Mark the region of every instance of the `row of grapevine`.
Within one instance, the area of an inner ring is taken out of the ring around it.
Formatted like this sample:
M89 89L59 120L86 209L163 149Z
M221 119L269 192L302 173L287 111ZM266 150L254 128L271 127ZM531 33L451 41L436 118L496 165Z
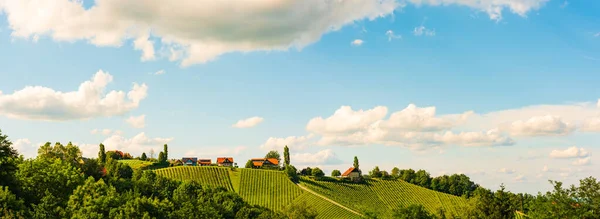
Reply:
M278 171L259 170L251 169L242 169L241 176L239 194L243 198L250 204L263 206L273 210L280 210L285 206L289 205L295 198L301 195L302 190L289 180L285 173Z
M360 216L329 202L326 200L313 194L308 192L304 192L304 193L294 200L295 203L302 202L306 203L307 205L311 206L316 210L318 214L317 218L338 219L346 219L361 218Z
M370 183L360 184L345 182L334 182L316 181L306 178L302 178L300 184L318 193L327 197L332 200L358 212L366 213L367 212L374 212L382 217L389 216L389 208L372 190Z
M127 160L119 160L119 162L129 165L132 169L137 169L152 165L154 163L147 161L137 160L133 159L129 159Z
M230 191L234 191L229 178L228 168L218 167L211 167L189 166L179 166L177 167L165 168L154 170L158 174L170 178L184 181L187 180L191 180L199 182L200 184L213 186L216 187L224 187Z

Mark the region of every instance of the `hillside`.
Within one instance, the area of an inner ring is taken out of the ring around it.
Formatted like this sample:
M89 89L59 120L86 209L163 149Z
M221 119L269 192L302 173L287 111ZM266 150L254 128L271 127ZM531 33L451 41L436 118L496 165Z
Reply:
M305 177L301 178L300 185L320 195L313 194L302 189L297 185L290 181L284 172L269 170L247 169L233 169L220 167L180 166L153 170L160 175L180 180L194 180L203 184L207 185L224 187L231 191L237 192L244 200L251 204L263 206L273 210L281 210L293 202L304 202L315 208L319 214L319 218L358 218L361 217L343 208L345 207L361 214L374 213L384 218L390 215L392 210L400 205L417 204L423 205L428 211L436 213L442 208L447 215L460 215L458 208L466 202L462 198L430 190L398 180L387 180L371 179L361 184L338 181L333 182L323 181L315 181ZM336 202L344 207L341 207L325 199Z
M134 159L127 159L123 160L119 160L119 162L129 165L132 169L140 169L145 168L152 165L153 163L154 162L145 161Z
M334 182L316 181L306 178L302 178L300 184L347 207L359 212L366 213L371 212L384 217L391 214L392 209L402 205L415 204L422 204L429 212L436 213L442 208L447 215L459 215L459 207L466 204L466 200L462 198L434 191L424 188L399 180L387 180L371 179L361 184L338 181Z
M185 166L179 166L173 167L165 168L154 170L158 175L161 175L166 177L184 181L187 180L197 181L201 184L213 186L218 187L224 187L230 191L234 191L234 189L229 176L228 168L216 167Z

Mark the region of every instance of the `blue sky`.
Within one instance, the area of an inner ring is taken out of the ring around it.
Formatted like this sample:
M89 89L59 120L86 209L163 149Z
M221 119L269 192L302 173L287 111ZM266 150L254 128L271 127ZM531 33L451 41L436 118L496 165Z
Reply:
M180 17L149 2L136 13L118 9L127 6L115 1L100 0L104 5L96 6L94 1L84 1L84 6L68 1L0 0L0 113L0 127L26 156L34 156L39 145L45 141L76 142L87 156L94 156L101 141L110 149L126 150L135 155L169 144L172 158L187 156L211 157L233 156L241 166L249 158L262 156L270 149L280 149L286 144L292 148L292 162L298 167L319 166L329 172L334 169L345 170L357 155L365 172L376 165L388 170L395 166L402 168L425 169L434 175L462 172L486 187L496 188L503 182L512 191L529 192L550 189L547 178L573 183L586 176L600 177L597 157L600 127L599 89L600 45L600 3L591 1L510 0L503 4L486 1L446 1L446 5L437 5L434 0L317 2L310 4L275 1L253 4L225 5L215 2L202 7L184 1L172 7L188 9L191 17ZM247 128L235 128L235 122L253 117L261 117L246 123ZM123 91L122 96L111 97L110 91Z

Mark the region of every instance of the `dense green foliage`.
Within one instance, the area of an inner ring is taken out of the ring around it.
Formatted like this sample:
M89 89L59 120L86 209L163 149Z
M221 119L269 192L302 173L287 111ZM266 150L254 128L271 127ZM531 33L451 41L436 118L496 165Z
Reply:
M302 193L301 189L288 179L287 175L283 172L279 171L252 169L241 169L240 194L247 202L251 204L263 206L273 210L280 210L292 203L292 201Z
M228 170L230 168L222 167L217 167L209 166L211 167L191 166L179 166L173 167L165 168L154 170L158 175L164 176L169 178L183 181L188 180L195 181L202 185L207 185L215 187L222 187L230 191L233 191L233 187L230 180Z
M341 172L338 170L336 169L332 171L331 175L332 177L336 177L341 176Z
M390 175L386 171L382 171L376 166L373 170L369 172L369 175L374 178L391 179L400 179L406 182L426 188L445 193L460 196L470 197L479 186L471 181L469 177L463 174L444 175L432 178L429 173L424 170L415 171L412 169L407 169L401 170L396 167L393 168Z
M106 161L106 154L105 147L102 143L99 145L99 149L98 158L100 162L101 163L105 163Z
M422 205L412 204L405 207L401 207L393 210L392 217L396 219L433 219L436 217L431 213L425 210L425 209Z
M278 160L278 164L282 163L279 161L281 161L281 157L278 151L274 150L270 151L265 155L265 158L273 158Z

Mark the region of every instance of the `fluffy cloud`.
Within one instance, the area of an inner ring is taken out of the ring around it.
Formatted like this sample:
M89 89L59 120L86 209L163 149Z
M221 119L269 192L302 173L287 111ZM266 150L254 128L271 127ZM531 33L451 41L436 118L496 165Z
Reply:
M111 91L105 94L104 91L106 87L113 79L112 75L101 70L93 76L91 80L83 82L77 91L67 92L56 91L50 88L38 86L27 86L21 90L16 91L12 94L4 94L0 93L0 114L12 118L32 120L57 121L85 119L97 117L106 117L124 114L138 107L141 100L145 99L148 87L144 84L140 85L134 82L132 90L127 93L120 91Z
M515 173L515 170L513 169L502 168L497 171L500 173L512 174Z
M331 149L325 149L327 150L322 150L316 153L302 153L292 154L291 153L290 158L293 164L310 165L326 165L341 164L342 162L337 156Z
M526 178L523 174L521 174L519 175L514 178L515 182L523 182L527 179Z
M517 136L555 136L566 135L571 133L575 130L575 126L572 124L564 122L560 117L556 116L547 115L543 116L533 117L525 121L520 120L513 122L509 128L511 134Z
M579 130L585 132L600 132L600 117L593 117L584 120Z
M263 122L264 118L255 116L256 117L252 117L244 119L237 121L237 123L233 124L232 127L239 128L250 128L255 126L262 122Z
M379 106L369 110L353 110L348 106L343 106L328 118L317 117L310 120L307 126L309 132L321 135L318 145L359 145L378 144L396 146L403 146L415 149L431 148L446 145L477 146L489 146L510 145L515 144L513 140L502 135L498 130L494 129L484 132L471 132L465 131L457 133L450 130L463 122L473 113L471 112L440 116L435 116L435 107L428 107L420 108L411 103L405 109L391 114L388 120L383 119L387 113L387 107Z
M306 148L308 146L314 142L312 142L314 135L310 135L297 137L298 136L291 136L284 138L280 138L270 137L264 144L260 146L261 149L266 150L277 150L281 151L286 145L291 149L296 150L302 150Z
M144 128L145 126L145 115L141 115L136 117L134 116L130 116L126 121L128 124L135 128Z
M315 0L307 2L303 1L270 0L258 1L239 1L234 4L224 1L199 2L192 0L184 0L169 4L156 0L132 0L128 1L110 0L96 0L94 6L86 9L83 5L83 1L61 0L50 1L40 0L0 0L0 10L5 12L13 37L37 39L46 35L57 41L71 41L84 40L94 45L120 47L128 40L132 40L134 49L142 52L141 61L154 60L157 56L167 57L172 61L178 61L184 66L210 61L225 53L278 50L301 49L319 40L323 34L340 29L345 26L361 20L371 20L389 15L408 2L418 5L462 5L486 12L493 19L500 20L503 9L507 8L514 13L524 16L531 10L540 8L546 0L368 0L323 1ZM154 19L158 17L165 19Z
M113 135L109 137L102 142L105 146L107 151L110 150L119 150L127 152L135 156L140 154L144 152L148 153L151 149L158 153L162 148L164 144L171 142L174 138L151 138L147 136L144 132L142 132L131 138L126 138L120 135Z
M572 164L578 166L589 165L591 162L591 157L587 157L585 158L581 158L576 160L572 162Z
M108 129L104 129L100 130L98 129L92 129L94 130L90 131L90 133L95 135L96 134L108 135L112 133L112 130Z
M400 35L396 35L392 30L388 30L385 35L388 37L388 41L392 41L392 39L400 39L403 37Z
M488 14L491 19L496 20L500 20L502 17L502 12L504 9L508 9L512 12L517 14L521 16L526 16L527 13L532 10L536 10L543 6L548 0L481 0L406 0L409 2L418 5L423 5L423 4L435 6L442 5L456 5L465 6L479 10L484 12Z
M583 148L579 148L575 146L571 147L567 148L569 149L561 150L552 150L549 156L552 158L585 158L589 156L590 154L587 150Z
M361 46L364 42L364 41L360 39L356 39L352 41L351 44L353 46Z
M38 147L32 144L30 140L26 138L22 139L18 139L13 142L13 146L18 152L20 154L27 158L32 158L37 156L37 149Z
M435 36L436 34L435 30L433 29L428 29L424 26L422 25L418 27L416 27L414 28L413 33L415 36Z
M2 0L4 4L3 9L7 14L9 26L13 31L13 36L26 38L47 35L58 41L86 40L92 44L100 46L121 46L125 40L132 39L136 50L142 51L142 60L152 60L155 55L153 38L160 38L164 51L176 51L179 55L167 54L172 59L180 61L183 66L210 61L223 54L236 51L245 52L267 50L286 50L292 47L300 49L319 40L323 34L333 31L359 20L367 19L371 20L391 14L401 4L394 0L313 1L309 3L301 1L241 1L234 4L222 1L200 2L189 0L179 1L170 5L158 0L137 0L129 1L107 0L97 0L92 8L85 9L81 1L58 0L54 1L32 0ZM137 10L127 10L133 7ZM159 17L165 19L153 19Z

